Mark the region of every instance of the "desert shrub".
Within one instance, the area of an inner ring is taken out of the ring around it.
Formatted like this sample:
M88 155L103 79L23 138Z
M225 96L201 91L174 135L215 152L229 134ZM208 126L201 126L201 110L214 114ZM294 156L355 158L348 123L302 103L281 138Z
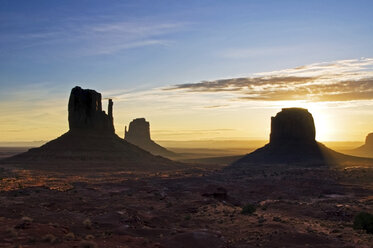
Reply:
M85 241L87 240L81 242L79 247L82 248L96 248L98 247L97 243L96 243L92 241Z
M248 215L249 215L253 214L256 210L256 206L252 204L246 204L246 205L242 207L241 214Z
M32 218L25 216L21 218L21 221L25 223L30 223L34 220Z
M9 235L9 236L13 237L17 237L18 233L16 229L12 227L8 228L7 227L6 231Z
M275 218L274 216L272 220L276 222L282 222L282 219L279 217L275 216Z
M373 234L373 215L369 213L365 212L360 212L360 213L356 215L354 220L353 227L355 229L361 229L366 230L367 233L369 233Z
M70 232L66 234L65 237L66 240L74 240L75 238L75 234L71 232Z
M51 243L51 244L55 243L56 239L56 237L52 234L46 234L46 235L42 237L42 240L45 242Z
M29 227L33 220L32 218L25 216L21 218L19 222L15 227L17 229L25 229Z
M83 223L84 227L88 229L91 229L92 227L92 223L90 219L88 218L84 220Z
M93 235L89 234L85 236L86 241L87 240L91 240L95 238Z

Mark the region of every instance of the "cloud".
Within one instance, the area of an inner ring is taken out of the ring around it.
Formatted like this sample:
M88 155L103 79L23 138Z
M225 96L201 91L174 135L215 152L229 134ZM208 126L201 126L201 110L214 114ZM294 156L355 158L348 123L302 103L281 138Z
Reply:
M21 29L16 29L5 37L0 37L0 44L7 44L2 47L12 47L13 51L28 49L48 49L52 46L54 51L59 51L68 56L86 56L108 54L112 54L129 49L148 46L167 46L173 42L169 35L179 31L187 24L175 21L141 20L130 21L99 19L89 20L83 19L72 19L60 24L50 25L46 25L41 29L32 31ZM61 46L63 49L56 49L56 46Z
M238 100L265 101L277 101L302 100L316 102L369 100L373 99L373 58L363 58L356 60L342 60L329 63L318 63L277 71L254 74L253 77L225 79L195 83L175 85L164 89L166 91L176 91L190 93L230 93L232 98Z

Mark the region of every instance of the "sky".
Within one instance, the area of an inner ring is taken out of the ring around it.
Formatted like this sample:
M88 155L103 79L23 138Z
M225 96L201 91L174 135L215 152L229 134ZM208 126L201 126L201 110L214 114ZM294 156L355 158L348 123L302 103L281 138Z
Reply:
M238 139L268 140L270 129L270 118L284 107L305 107L314 115L318 141L363 141L368 132L373 132L373 1L344 1L340 0L290 1L249 0L243 1L153 1L39 0L0 0L0 141L24 141L49 140L59 136L68 130L67 115L67 104L70 91L75 85L100 91L104 98L114 98L114 121L117 134L122 137L125 127L133 118L144 117L151 123L152 137L156 140Z

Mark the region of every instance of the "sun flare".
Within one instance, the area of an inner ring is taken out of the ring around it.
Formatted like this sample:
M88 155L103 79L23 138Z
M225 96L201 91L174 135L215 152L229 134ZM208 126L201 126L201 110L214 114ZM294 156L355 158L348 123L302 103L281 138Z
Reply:
M286 108L297 107L307 109L313 115L316 131L316 140L321 141L329 141L332 137L333 126L329 117L329 113L330 109L329 109L322 103L317 103L306 101L279 101L276 105L276 107L281 108Z

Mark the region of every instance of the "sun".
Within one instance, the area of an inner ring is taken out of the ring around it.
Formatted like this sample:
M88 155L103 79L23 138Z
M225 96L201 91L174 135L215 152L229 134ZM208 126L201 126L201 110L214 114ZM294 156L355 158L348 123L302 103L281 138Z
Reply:
M332 128L330 117L327 106L323 103L317 102L313 102L298 100L296 101L282 101L278 102L278 107L283 108L287 108L296 107L308 109L308 111L313 115L316 131L316 141L330 141L332 138L333 126Z

